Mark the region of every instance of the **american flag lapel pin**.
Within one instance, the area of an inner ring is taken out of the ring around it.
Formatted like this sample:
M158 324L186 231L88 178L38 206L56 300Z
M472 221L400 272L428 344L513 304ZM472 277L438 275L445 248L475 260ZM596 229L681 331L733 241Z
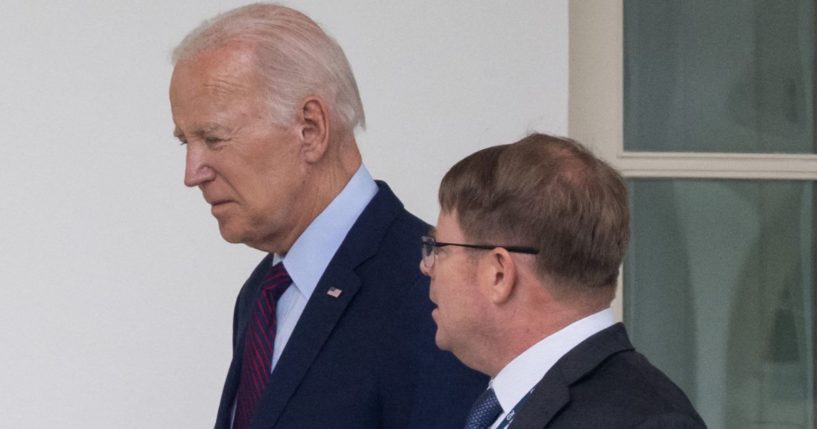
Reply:
M330 287L327 292L327 296L328 295L334 298L339 298L342 292L342 290L334 287Z

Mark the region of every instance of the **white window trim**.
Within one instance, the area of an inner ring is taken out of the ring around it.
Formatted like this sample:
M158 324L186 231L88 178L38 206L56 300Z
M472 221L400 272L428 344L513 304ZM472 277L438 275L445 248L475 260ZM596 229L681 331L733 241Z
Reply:
M808 180L817 179L817 155L751 154L705 153L618 152L613 163L629 177L658 177L752 179Z

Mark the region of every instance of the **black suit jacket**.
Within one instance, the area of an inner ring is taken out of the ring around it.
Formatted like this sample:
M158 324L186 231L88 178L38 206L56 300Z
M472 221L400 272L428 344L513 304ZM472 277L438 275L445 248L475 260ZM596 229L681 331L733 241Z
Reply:
M356 428L456 428L462 426L470 405L487 383L485 377L461 365L450 353L440 352L434 344L435 325L431 317L432 305L428 297L428 281L419 271L420 237L429 227L406 211L387 185L378 181L379 191L355 223L325 271L307 304L273 372L251 428L345 429ZM270 264L269 255L258 266L240 291L235 308L234 323L233 357L223 391L215 429L228 429L238 386L245 330L263 277ZM326 294L333 287L342 291L337 299Z
M559 428L706 428L704 423L682 391L642 355L634 351L623 325L619 323L592 336L577 346L560 359L537 384L528 400L524 403L510 426L511 429Z

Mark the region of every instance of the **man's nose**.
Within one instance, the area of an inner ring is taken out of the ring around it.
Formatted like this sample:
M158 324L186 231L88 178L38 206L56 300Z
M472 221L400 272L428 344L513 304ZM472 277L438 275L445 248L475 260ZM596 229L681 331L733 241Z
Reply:
M187 145L185 172L184 179L185 186L192 187L198 186L211 180L215 177L215 173L211 166L209 166L203 149L191 144Z

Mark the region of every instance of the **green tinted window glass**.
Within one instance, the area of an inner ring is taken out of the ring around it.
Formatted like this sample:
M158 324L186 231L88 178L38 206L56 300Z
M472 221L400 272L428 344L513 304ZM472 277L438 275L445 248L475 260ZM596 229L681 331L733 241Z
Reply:
M710 428L814 428L815 296L815 187L813 182L704 180L636 180L629 180L633 233L624 268L624 317L635 346L685 390Z
M625 150L638 151L781 153L815 153L815 2L802 0L760 0L738 1L686 0L681 1L627 0L624 4L624 51L625 71L624 94L625 129L624 142Z

